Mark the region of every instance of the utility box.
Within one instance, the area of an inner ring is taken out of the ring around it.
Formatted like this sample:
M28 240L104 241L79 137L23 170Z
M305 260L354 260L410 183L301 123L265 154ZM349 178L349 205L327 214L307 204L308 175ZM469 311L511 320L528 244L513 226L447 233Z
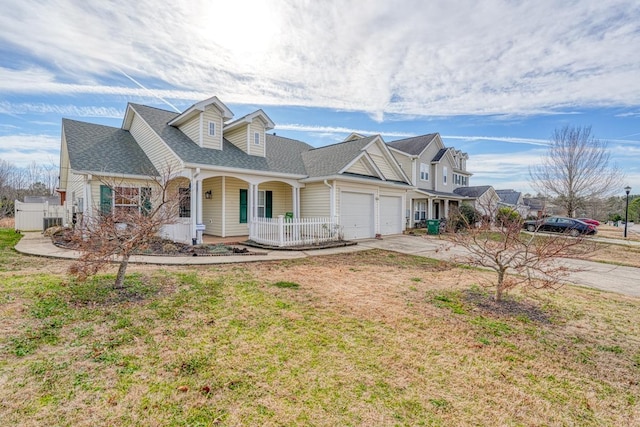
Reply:
M436 219L429 219L431 220L427 220L427 231L429 235L437 235L439 234L440 220Z

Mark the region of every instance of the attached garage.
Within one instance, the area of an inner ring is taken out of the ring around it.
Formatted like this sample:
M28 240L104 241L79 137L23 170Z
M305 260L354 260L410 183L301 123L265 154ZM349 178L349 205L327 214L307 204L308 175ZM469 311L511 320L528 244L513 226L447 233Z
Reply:
M349 240L375 237L374 206L374 195L366 193L348 192L341 192L340 207L340 223L342 230L345 239Z
M380 234L384 235L397 234L402 233L403 218L402 197L396 196L380 196Z

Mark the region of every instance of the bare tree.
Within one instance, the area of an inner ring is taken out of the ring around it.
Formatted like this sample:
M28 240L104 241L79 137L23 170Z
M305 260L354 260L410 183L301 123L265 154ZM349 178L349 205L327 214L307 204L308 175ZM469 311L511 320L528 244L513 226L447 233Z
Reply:
M70 267L69 272L82 280L96 274L114 260L119 260L119 266L114 285L116 289L123 287L126 271L130 258L136 250L156 239L163 226L176 222L181 196L177 188L172 186L172 173L168 172L156 177L151 177L141 186L133 186L112 180L102 182L116 205L94 207L92 215L84 219L74 231L72 239L82 256Z
M542 193L556 198L557 202L565 209L568 216L573 217L577 208L583 208L586 200L593 198L602 198L620 190L624 176L616 165L610 165L610 154L608 150L608 143L594 138L591 133L591 127L574 127L566 126L554 131L547 153L542 157L541 164L531 167L529 171L532 186Z
M453 223L463 223L464 227L449 236L455 246L463 249L455 259L460 263L489 269L497 273L497 281L486 284L486 286L495 288L495 301L500 302L506 292L518 286L526 286L538 289L556 289L562 286L564 278L572 271L562 259L592 252L595 246L580 236L575 238L563 235L544 235L524 233L522 227L522 219L518 216L503 218L497 222L500 226L494 227L487 223L470 223L465 215L459 215L453 219Z

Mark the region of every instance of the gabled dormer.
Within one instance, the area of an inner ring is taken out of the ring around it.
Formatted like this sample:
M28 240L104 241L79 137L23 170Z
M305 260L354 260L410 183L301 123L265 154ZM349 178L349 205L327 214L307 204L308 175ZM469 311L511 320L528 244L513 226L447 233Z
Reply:
M168 123L168 125L176 127L186 134L190 139L203 148L222 149L223 130L224 122L232 118L233 114L226 105L215 96L195 104Z
M250 155L265 157L266 153L266 132L276 127L271 119L260 109L237 120L226 124L223 131L223 137L246 153Z

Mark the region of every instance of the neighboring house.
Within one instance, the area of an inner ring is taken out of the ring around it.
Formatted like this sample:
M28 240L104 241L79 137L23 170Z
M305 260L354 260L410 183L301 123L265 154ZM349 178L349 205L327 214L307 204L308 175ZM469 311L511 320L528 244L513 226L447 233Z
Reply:
M390 142L388 145L401 166L410 179L414 187L407 195L406 204L408 226L413 227L424 223L425 219L439 219L448 217L450 204L457 206L462 201L468 199L454 191L458 188L468 187L471 174L466 169L467 154L450 147L445 147L439 134L433 133L425 135Z
M173 184L181 199L177 223L165 227L163 235L177 241L202 242L202 234L225 237L242 236L259 239L271 217L315 218L327 228L339 227L344 238L354 239L401 233L405 226L405 207L412 180L417 176L410 168L403 171L396 157L407 163L412 156L395 149L393 154L379 135L366 137L354 134L341 143L316 149L303 142L266 133L275 125L262 109L232 121L233 113L216 96L195 104L180 114L129 102L121 129L67 119L62 124L59 194L66 208L65 223L102 212L132 208L116 197L108 181L119 180L118 190L139 196L141 205L148 202L153 191L147 184L149 176L158 176L168 168L175 173ZM428 154L418 156L419 162L428 161L431 179L446 182L412 192L426 200L459 199L452 191L459 174L465 182L470 174L463 172L466 155L443 147L438 135Z
M475 210L490 221L493 221L497 212L497 209L500 199L493 187L489 185L481 186L460 187L454 190L454 193L469 199Z
M516 191L512 189L506 189L502 190L495 190L500 200L499 204L510 208L516 211L524 218L528 217L529 212L529 208L524 202L523 197L521 192Z
M523 202L529 209L528 216L533 217L540 219L546 212L546 200L543 198L527 198L523 198Z

